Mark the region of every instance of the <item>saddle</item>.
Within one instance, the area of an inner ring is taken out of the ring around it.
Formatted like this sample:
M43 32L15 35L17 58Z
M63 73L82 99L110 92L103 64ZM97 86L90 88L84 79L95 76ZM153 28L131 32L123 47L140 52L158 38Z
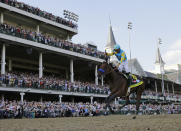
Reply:
M141 79L138 79L136 75L130 73L122 72L120 73L119 71L119 74L124 76L127 80L128 82L128 86L129 88L133 88L141 85L142 83L143 85L143 81L139 80Z

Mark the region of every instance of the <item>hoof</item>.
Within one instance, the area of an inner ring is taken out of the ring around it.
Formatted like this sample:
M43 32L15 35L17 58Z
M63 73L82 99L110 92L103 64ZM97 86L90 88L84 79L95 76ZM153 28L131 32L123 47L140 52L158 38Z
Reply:
M136 119L136 116L133 116L132 119Z

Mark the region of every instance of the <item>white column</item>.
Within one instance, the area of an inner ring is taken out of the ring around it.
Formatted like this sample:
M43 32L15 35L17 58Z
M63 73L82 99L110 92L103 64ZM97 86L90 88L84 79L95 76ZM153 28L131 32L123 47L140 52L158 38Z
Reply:
M104 85L104 80L103 76L101 76L101 81L103 87Z
M13 71L12 70L12 61L13 60L9 59L9 72Z
M174 83L172 84L173 96L175 94L174 91Z
M70 36L68 34L67 39L67 41L71 42Z
M170 102L170 97L169 99L170 95L169 97L169 91L168 82L167 84L167 91L169 100Z
M1 101L4 102L4 94L2 94L1 97Z
M162 80L161 85L162 89L162 93L165 97L165 90L164 86L164 82L163 78L164 80L163 75L162 73Z
M115 106L117 103L117 98L115 98Z
M97 64L95 67L95 84L98 85L98 78L97 73L98 75L97 70Z
M156 95L158 91L157 90L157 83L155 79L155 87Z
M5 63L6 65L5 60L5 53L6 49L5 44L3 44L2 49L1 63L1 74L5 74Z
M162 78L161 86L162 88L162 93L165 97L165 93L164 80L164 65L162 64L161 63L160 67Z
M39 78L42 78L43 74L43 63L42 60L43 62L42 57L42 53L40 53L39 56Z
M169 95L169 87L167 82L167 91Z
M91 104L93 104L93 96L90 97L91 101Z
M20 92L21 98L21 103L23 103L24 99L24 97L25 93L23 91L21 94Z
M3 24L4 22L4 15L1 11L0 16L0 23Z
M70 62L70 80L73 84L74 80L74 76L73 65L73 59L71 59Z
M37 25L36 28L36 32L39 33L39 25Z
M62 103L62 97L64 96L60 95L59 96L59 103Z

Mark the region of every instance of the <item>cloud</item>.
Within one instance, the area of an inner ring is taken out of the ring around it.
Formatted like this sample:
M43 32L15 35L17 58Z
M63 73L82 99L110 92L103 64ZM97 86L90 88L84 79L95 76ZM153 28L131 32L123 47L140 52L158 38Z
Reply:
M172 50L177 49L181 49L181 40L179 40L175 42L171 47L171 49L174 49Z
M177 41L169 47L168 51L163 55L163 57L167 65L174 64L181 64L181 40L179 40Z

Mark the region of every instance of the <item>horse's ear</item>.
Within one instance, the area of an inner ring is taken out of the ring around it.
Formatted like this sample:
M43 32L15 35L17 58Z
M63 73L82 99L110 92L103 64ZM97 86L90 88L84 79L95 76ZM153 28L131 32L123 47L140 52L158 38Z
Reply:
M108 60L106 56L105 59L106 64Z
M108 63L108 58L109 60L108 56L105 56L105 62Z

